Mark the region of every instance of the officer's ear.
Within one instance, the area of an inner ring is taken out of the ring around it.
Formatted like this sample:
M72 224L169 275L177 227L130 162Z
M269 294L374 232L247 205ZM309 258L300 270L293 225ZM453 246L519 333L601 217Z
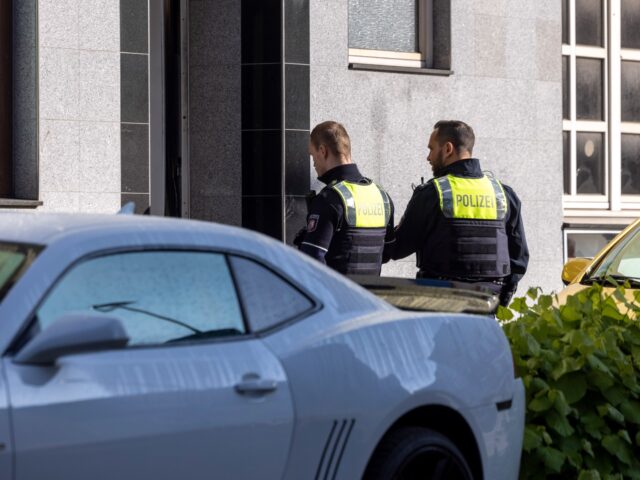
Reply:
M444 148L445 154L446 156L450 156L454 154L456 150L455 147L452 142L448 141L449 142L445 142Z
M318 150L322 158L325 160L328 158L328 151L327 147L323 144L320 144Z

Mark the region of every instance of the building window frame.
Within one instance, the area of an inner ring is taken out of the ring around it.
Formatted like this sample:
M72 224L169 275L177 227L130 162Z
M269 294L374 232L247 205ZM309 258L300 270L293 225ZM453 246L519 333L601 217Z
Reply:
M417 0L418 47L418 52L402 52L383 50L356 48L348 48L348 60L350 64L355 64L403 67L426 69L434 68L434 54L433 50L434 38L434 11L433 4L434 0Z
M580 258L578 257L569 257L569 235L592 235L597 234L610 236L602 244L596 248L591 257L581 257L584 258L592 258L618 234L625 226L594 225L592 224L586 224L584 225L568 225L563 228L563 258L565 263L574 258Z
M569 193L563 192L563 207L566 215L579 210L590 210L596 213L606 211L626 216L632 211L640 211L640 195L622 195L622 134L640 134L640 122L623 122L621 117L622 107L622 61L640 61L640 49L625 49L621 47L621 0L602 0L603 43L601 47L576 44L576 0L567 0L567 10L568 43L562 43L562 57L569 59L568 83L569 91L569 119L563 118L563 132L569 133L569 170L570 174ZM578 194L576 182L577 172L577 133L601 133L603 137L602 151L603 155L604 194ZM603 63L602 93L603 97L603 120L577 120L577 99L576 58L600 59Z

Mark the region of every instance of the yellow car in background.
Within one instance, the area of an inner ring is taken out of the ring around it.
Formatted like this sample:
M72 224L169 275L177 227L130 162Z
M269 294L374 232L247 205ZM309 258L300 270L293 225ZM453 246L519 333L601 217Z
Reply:
M628 281L630 286L626 295L629 301L635 301L634 293L640 291L640 217L622 231L603 248L593 259L583 258L574 258L565 264L562 273L562 279L566 286L558 295L559 303L563 303L567 296L572 295L594 283L599 283L615 289L615 282L622 284Z

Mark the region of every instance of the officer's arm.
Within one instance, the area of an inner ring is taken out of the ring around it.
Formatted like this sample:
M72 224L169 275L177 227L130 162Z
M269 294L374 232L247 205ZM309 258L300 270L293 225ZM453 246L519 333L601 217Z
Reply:
M395 229L395 237L393 241L385 244L384 259L385 262L391 259L399 259L404 258L418 251L422 246L426 238L427 233L433 226L436 210L439 204L437 193L432 183L428 183L415 189L412 197L398 225Z
M389 262L391 252L395 245L396 238L395 227L394 215L395 211L394 205L392 199L387 195L389 201L390 211L390 215L389 220L386 227L386 232L384 242L383 259L383 263Z
M307 254L325 264L325 256L331 243L338 221L339 216L336 208L342 206L335 203L327 194L327 192L323 192L312 200L307 217L307 222L306 231L300 242L299 250Z
M507 278L503 290L512 293L516 290L518 283L524 275L527 269L529 258L529 252L526 240L523 222L521 212L521 204L519 199L515 193L510 187L503 185L508 201L508 215L506 224L511 272Z

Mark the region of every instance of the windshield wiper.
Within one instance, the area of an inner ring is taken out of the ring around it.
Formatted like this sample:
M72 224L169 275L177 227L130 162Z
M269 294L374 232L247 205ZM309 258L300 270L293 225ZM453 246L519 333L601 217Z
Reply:
M221 337L238 335L242 335L244 333L239 330L235 328L228 328L224 329L212 330L196 333L182 337L171 339L164 343L171 343L183 341L198 340Z
M130 311L143 314L169 322L183 327L194 332L195 335L202 335L204 332L193 327L179 320L169 317L147 310L135 307L131 307L131 305L137 302L133 301L120 301L118 302L113 302L109 303L92 305L92 309L102 312L111 312L118 309Z
M640 288L640 278L630 277L625 277L627 276L612 274L614 275L607 275L585 278L581 283L588 285L595 283L606 285L622 285L626 282L628 282L631 288Z

